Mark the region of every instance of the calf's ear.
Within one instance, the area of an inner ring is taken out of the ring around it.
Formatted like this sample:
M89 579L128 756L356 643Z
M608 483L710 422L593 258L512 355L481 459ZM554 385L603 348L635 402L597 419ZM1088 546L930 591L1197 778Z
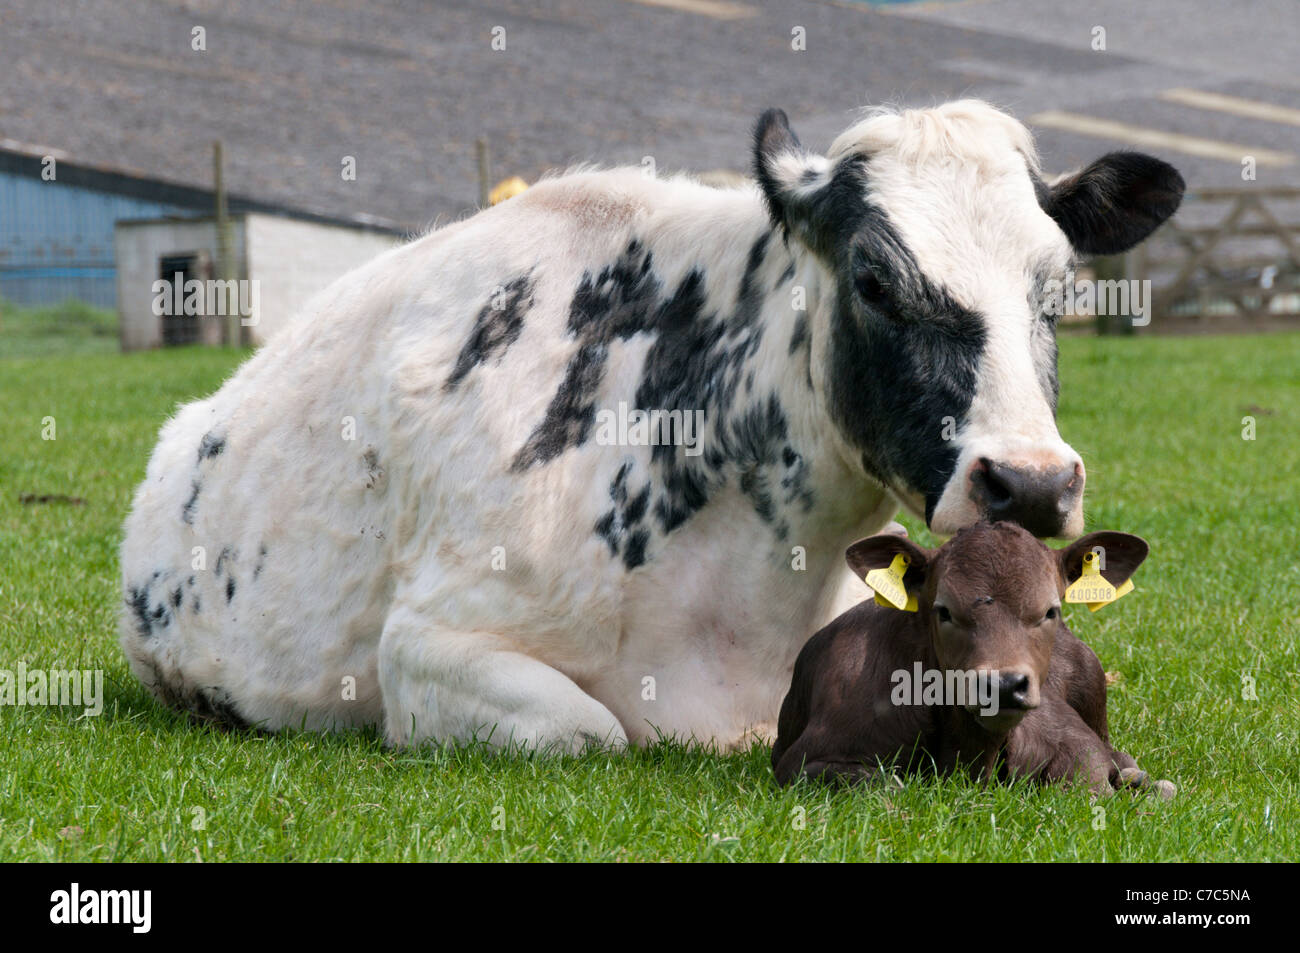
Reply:
M1068 546L1057 551L1057 558L1067 585L1081 577L1084 557L1089 552L1097 550L1101 559L1101 574L1112 585L1118 586L1131 577L1148 555L1149 547L1145 540L1136 535L1110 531L1100 531L1085 535Z
M904 575L904 584L910 590L924 582L932 553L920 547L904 536L893 533L885 533L862 539L849 546L845 554L846 562L859 579L863 579L873 569L887 568L898 554L905 554L910 560Z
M1098 159L1081 171L1058 180L1041 197L1042 206L1064 232L1076 251L1085 255L1109 255L1126 251L1146 238L1178 210L1185 188L1183 177L1172 166L1151 156L1136 152L1112 152Z

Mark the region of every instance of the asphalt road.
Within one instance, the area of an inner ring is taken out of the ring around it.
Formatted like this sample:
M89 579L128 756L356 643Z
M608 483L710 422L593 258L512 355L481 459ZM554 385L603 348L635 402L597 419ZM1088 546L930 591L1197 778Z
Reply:
M494 0L482 3L408 0L88 0L5 0L0 21L0 137L89 161L203 185L210 181L210 140L224 140L232 191L334 214L373 215L414 229L458 215L478 200L474 140L483 135L491 143L494 179L517 173L528 179L573 162L636 163L651 155L660 169L745 168L752 121L765 106L784 107L807 145L823 148L862 106L883 102L922 106L965 94L989 98L1033 125L1047 168L1064 171L1112 148L1139 146L1175 162L1193 186L1241 184L1241 156L1259 155L1259 181L1300 186L1300 6L1291 0L1042 2L1038 0L974 0L948 3L782 2L766 0ZM357 180L340 175L344 155L356 157ZM205 29L206 50L192 50L193 29ZM1096 26L1105 28L1105 50L1094 49ZM496 27L504 28L505 49L492 48ZM806 49L793 49L794 29L802 27Z

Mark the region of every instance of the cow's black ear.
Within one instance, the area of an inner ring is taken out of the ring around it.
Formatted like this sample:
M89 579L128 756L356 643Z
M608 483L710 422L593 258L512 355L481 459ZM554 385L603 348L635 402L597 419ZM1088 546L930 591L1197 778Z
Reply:
M1088 552L1097 551L1101 559L1100 571L1104 578L1113 585L1118 586L1131 577L1149 553L1149 545L1143 538L1132 534L1110 531L1100 531L1090 533L1058 551L1057 556L1065 583L1069 584L1081 577L1084 557Z
M759 118L754 131L754 172L775 225L789 229L792 225L790 214L795 190L801 186L806 186L817 177L819 170L815 158L805 152L789 124L787 114L779 109L768 109ZM827 163L822 158L820 168L823 172Z
M848 547L845 554L846 562L859 579L865 579L866 574L874 569L887 568L896 556L901 553L909 557L909 562L904 577L905 585L910 589L923 583L927 572L932 553L918 546L905 536L894 533L885 533L859 540Z
M1151 156L1135 152L1114 152L1103 156L1081 171L1055 182L1042 198L1044 209L1062 229L1076 251L1085 255L1110 255L1126 251L1146 238L1178 210L1185 188L1184 180L1175 168Z

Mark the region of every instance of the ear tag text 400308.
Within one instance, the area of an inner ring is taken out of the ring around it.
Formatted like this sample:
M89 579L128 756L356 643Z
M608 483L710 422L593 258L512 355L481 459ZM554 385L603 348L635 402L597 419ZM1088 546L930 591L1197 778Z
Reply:
M874 601L881 606L899 609L910 612L919 611L916 595L908 593L903 580L911 558L899 552L894 558L889 567L872 570L866 574L865 581L875 592Z
M1064 600L1069 603L1086 603L1092 612L1117 600L1134 589L1131 579L1127 580L1118 587L1114 586L1101 575L1099 555L1093 551L1084 555L1082 575L1067 588Z

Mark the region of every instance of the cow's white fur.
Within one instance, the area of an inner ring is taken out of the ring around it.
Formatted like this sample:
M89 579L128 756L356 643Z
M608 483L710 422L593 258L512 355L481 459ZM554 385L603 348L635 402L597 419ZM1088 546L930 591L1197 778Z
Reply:
M656 545L647 562L630 573L591 529L608 506L610 455L648 467L650 448L581 445L544 466L511 473L511 459L543 415L575 346L565 327L569 302L583 272L597 272L635 236L654 251L656 272L670 289L702 262L708 269L709 308L731 309L751 244L771 226L757 188L715 190L684 179L655 179L626 169L566 175L378 258L335 282L211 397L186 405L165 425L125 527L121 559L126 590L146 585L149 611L176 586L183 596L164 628L142 637L131 608L123 616L122 643L135 673L163 697L184 705L198 694L228 702L249 723L324 729L382 722L392 743L476 737L574 749L589 740L646 742L661 734L732 746L770 737L795 656L808 635L866 591L840 569L845 545L884 526L898 508L893 493L864 478L856 455L826 418L822 364L830 277L821 263L792 240L796 283L807 290L812 361L793 361L788 347L797 318L787 295L766 295L760 319L767 327L742 398L779 394L818 500L779 541L733 484ZM1000 440L999 415L1012 422L1010 440L1053 453L1061 447L1049 414L1027 386L1025 261L1034 253L1069 254L1060 234L1038 208L1022 174L1027 133L970 107L908 126L880 115L844 135L873 141L873 198L889 211L929 275L940 276L962 301L995 313L994 354L971 427L973 440ZM519 340L448 394L443 388L477 311L503 277L532 269L537 281ZM630 404L651 339L644 333L612 344L598 405ZM943 159L973 128L989 161L961 167ZM210 431L226 440L222 453L201 462L195 449ZM789 260L773 256L758 276L769 289ZM804 550L806 569L792 571L793 547ZM189 524L179 518L198 486ZM1019 156L1021 184L1008 172ZM943 518L963 519L954 503Z

